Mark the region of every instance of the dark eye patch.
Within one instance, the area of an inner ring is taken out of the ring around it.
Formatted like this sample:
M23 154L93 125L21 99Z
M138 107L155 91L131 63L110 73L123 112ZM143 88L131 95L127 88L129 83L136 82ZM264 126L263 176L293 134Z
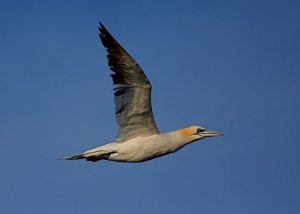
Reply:
M205 129L199 128L198 127L196 134L198 134L205 131Z

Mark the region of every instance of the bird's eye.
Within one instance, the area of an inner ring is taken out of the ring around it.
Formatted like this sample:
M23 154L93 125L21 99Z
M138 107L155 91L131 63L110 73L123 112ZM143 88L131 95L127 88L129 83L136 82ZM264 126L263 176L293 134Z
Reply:
M205 131L205 129L199 128L198 127L196 134L198 134L204 131Z

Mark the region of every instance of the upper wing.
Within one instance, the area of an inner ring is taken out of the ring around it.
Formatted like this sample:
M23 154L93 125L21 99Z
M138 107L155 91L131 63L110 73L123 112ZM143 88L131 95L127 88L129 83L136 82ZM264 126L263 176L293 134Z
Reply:
M159 133L153 117L151 106L151 85L149 81L140 66L135 61L117 41L112 36L100 22L99 32L100 31L99 35L104 46L106 48L109 68L114 72L111 76L114 84L114 91L115 109L116 119L120 129L116 142L122 142L138 136L148 136L154 134Z

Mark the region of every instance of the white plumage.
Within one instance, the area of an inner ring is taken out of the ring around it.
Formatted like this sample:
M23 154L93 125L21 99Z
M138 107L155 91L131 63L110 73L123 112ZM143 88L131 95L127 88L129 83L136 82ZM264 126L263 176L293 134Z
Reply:
M197 140L213 136L219 136L224 134L219 132L207 130L200 126L190 126L173 132L165 133L160 133L155 123L152 112L151 103L151 85L149 81L141 68L119 43L112 36L100 22L99 35L102 42L107 51L108 65L113 72L112 77L114 85L114 92L116 120L119 126L119 133L115 142L103 145L87 151L81 154L64 158L67 160L85 159L89 161L107 160L121 162L142 162L174 152L186 145Z

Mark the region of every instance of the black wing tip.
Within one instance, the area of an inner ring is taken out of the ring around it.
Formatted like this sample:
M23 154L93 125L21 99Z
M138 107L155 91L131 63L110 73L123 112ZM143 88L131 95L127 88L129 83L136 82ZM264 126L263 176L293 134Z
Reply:
M98 25L99 34L98 34L101 40L103 45L106 47L106 42L104 37L108 37L106 36L110 35L106 28L105 27L102 23L102 22L99 21L99 27Z
M124 52L126 52L125 50L112 35L105 27L100 21L98 26L99 32L99 36L102 43L105 48L110 48L114 47L116 49L123 49Z
M98 28L100 32L104 29L105 29L105 27L99 20L99 24Z
M101 28L105 29L105 27L101 21L99 21L99 28Z
M102 23L102 22L99 21L99 27L98 25L99 35L110 35L110 34L106 28Z

